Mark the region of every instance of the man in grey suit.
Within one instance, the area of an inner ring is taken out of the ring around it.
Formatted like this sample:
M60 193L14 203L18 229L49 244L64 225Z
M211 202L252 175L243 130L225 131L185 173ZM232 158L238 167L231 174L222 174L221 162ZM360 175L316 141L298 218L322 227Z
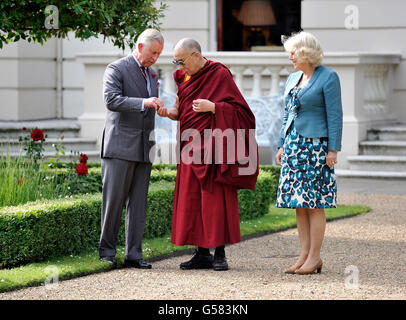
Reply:
M154 128L155 113L164 103L158 98L157 77L150 67L155 63L162 51L164 42L163 36L156 29L147 29L138 37L135 50L131 54L108 65L104 74L103 85L104 100L107 108L106 120L101 145L102 179L103 183L102 196L102 224L99 251L101 259L113 265L118 264L115 258L116 252L116 245L123 207L126 206L126 241L125 266L138 268L149 269L151 265L142 260L142 238L144 231L148 190L152 163L153 159L149 157L150 151L155 142L150 140L150 135Z

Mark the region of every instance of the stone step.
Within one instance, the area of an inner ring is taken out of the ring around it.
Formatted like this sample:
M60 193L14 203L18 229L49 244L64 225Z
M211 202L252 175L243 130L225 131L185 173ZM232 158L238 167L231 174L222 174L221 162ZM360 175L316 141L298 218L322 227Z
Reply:
M71 150L81 152L84 150L88 150L92 151L97 149L97 139L87 138L70 138L65 137L63 140L54 138L50 138L48 137L44 143L44 150L48 152L52 152L56 149L52 145L60 143L65 147L65 153L69 153ZM23 149L23 144L17 139L8 139L0 138L0 151L4 154L8 152L17 153Z
M337 177L354 178L361 178L382 179L393 179L406 180L406 172L381 171L373 171L351 170L337 169L336 168L335 173Z
M394 140L390 141L364 141L360 142L360 155L379 155L402 156L406 156L406 141L397 141Z
M350 170L363 171L383 171L402 172L406 172L406 156L394 156L372 155L360 155L356 156L348 156L347 158L349 165Z
M32 129L38 128L44 131L44 134L48 135L48 138L59 138L62 134L66 138L79 137L80 126L76 120L39 120L37 121L0 121L0 139L4 139L8 138L13 139L18 139L19 136L25 136L29 134ZM27 128L24 132L23 128Z
M367 140L374 141L372 140L387 141L406 141L406 125L402 124L395 124L395 125L373 128L367 131Z

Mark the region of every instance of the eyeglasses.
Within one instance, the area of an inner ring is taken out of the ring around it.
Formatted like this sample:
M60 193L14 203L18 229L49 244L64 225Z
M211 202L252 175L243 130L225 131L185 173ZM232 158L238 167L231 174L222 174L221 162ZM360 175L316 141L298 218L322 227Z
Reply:
M178 66L180 66L178 65L184 66L187 60L195 53L197 52L192 52L184 61L180 60L179 61L175 60L172 60L172 63Z

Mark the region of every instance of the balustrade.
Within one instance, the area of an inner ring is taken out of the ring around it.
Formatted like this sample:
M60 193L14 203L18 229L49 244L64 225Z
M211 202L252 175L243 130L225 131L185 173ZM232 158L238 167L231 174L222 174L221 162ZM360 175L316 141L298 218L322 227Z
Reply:
M339 155L340 167L344 169L347 165L346 156L358 154L359 142L365 139L367 130L378 123L385 123L396 120L390 98L393 91L393 70L400 61L400 55L393 53L331 52L325 54L323 65L331 68L337 72L340 78L341 86L344 118L343 137L343 147ZM256 116L257 132L257 137L260 147L260 163L272 163L281 124L281 119L284 109L282 98L284 84L288 75L294 70L286 52L207 52L203 54L206 58L224 63L230 70L236 83ZM79 61L85 64L85 85L84 89L85 99L85 112L79 119L82 137L92 137L100 139L104 121L105 106L102 97L102 84L103 74L107 64L117 59L120 55L113 53L102 53L85 53L78 55ZM176 95L176 86L173 80L173 73L176 67L171 62L173 58L171 53L165 51L153 67L160 75L160 95L165 101L166 105L170 107L174 104ZM166 139L160 140L173 142L176 126L167 119L162 119L157 116L156 127L166 130L170 129Z

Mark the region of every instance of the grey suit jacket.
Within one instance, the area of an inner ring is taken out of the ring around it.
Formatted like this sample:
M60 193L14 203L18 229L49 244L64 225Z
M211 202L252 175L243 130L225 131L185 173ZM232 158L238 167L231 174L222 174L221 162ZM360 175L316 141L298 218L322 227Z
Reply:
M108 65L104 73L103 86L104 101L107 108L106 119L101 144L101 158L116 158L130 161L149 162L153 161L149 156L150 149L154 146L155 140L150 141L150 134L154 130L155 118L155 110L152 108L146 108L142 112L142 100L149 97L146 81L132 54L120 59ZM158 97L157 80L157 76L153 77L154 71L148 67L148 74L151 85L151 96Z

